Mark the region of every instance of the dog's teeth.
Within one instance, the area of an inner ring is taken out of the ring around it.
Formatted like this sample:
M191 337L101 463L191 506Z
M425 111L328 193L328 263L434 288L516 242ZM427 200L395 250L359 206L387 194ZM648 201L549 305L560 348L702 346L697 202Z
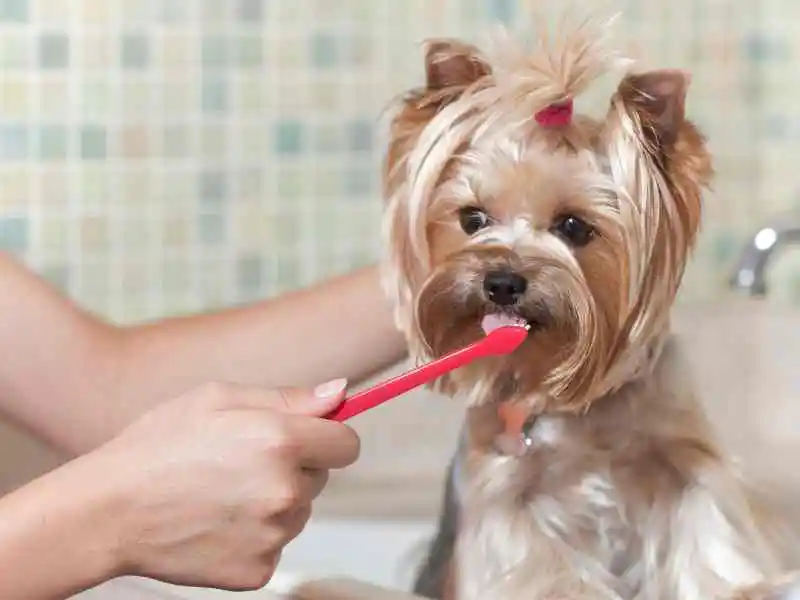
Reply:
M519 317L498 313L489 313L484 316L481 323L481 327L486 335L501 327L508 326L512 326L525 327L526 329L530 329L530 325L523 319Z

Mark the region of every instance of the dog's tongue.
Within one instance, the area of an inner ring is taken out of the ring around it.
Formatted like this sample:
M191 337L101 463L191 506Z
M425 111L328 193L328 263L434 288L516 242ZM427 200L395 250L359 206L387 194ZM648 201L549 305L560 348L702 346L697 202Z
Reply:
M485 334L488 335L493 331L501 327L508 326L525 326L526 324L523 319L509 315L500 313L489 313L484 316L481 323L481 326Z

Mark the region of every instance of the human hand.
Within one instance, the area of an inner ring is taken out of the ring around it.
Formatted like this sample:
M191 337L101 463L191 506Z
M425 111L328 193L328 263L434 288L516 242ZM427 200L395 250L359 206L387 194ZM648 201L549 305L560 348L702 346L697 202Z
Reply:
M261 588L272 576L284 546L301 532L310 516L311 502L325 487L329 469L343 468L358 459L359 441L354 431L341 423L319 419L341 403L345 385L343 380L320 386L315 393L299 390L263 390L218 384L206 386L150 411L107 444L85 457L116 497L114 516L118 541L116 551L119 574L136 574L179 584L239 590Z

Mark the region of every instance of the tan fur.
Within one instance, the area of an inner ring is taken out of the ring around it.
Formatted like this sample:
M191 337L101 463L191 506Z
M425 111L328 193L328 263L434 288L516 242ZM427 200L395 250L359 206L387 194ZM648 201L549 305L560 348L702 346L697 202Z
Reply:
M602 120L579 115L565 128L549 129L538 126L532 115L552 103L578 96L597 78L630 63L606 47L608 28L588 21L562 34L556 44L525 51L503 35L489 53L455 40L431 41L426 50L426 86L408 94L393 121L385 169L387 259L387 287L395 304L397 320L418 360L440 355L481 337L480 320L493 307L481 285L487 272L501 266L524 276L529 286L512 310L534 325L528 340L512 356L483 360L442 380L440 388L469 402L465 464L467 488L449 597L467 600L595 599L690 600L789 597L800 589L792 576L784 575L776 539L759 516L753 497L717 444L669 332L669 314L700 225L702 191L712 180L711 160L703 137L683 113L689 75L672 69L624 75ZM527 453L520 457L498 453L495 441L502 428L496 407L505 401L523 404L536 416ZM552 229L562 216L574 215L591 224L596 234L586 246L571 245ZM487 227L468 236L459 225L460 208L477 205L492 219Z

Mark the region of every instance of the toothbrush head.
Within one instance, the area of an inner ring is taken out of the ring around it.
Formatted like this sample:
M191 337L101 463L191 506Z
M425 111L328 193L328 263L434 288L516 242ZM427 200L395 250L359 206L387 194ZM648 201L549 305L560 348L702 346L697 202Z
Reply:
M526 339L530 330L530 325L523 319L519 317L495 314L488 314L483 318L482 325L486 337L482 342L482 346L486 355L504 355L509 354L516 350Z

